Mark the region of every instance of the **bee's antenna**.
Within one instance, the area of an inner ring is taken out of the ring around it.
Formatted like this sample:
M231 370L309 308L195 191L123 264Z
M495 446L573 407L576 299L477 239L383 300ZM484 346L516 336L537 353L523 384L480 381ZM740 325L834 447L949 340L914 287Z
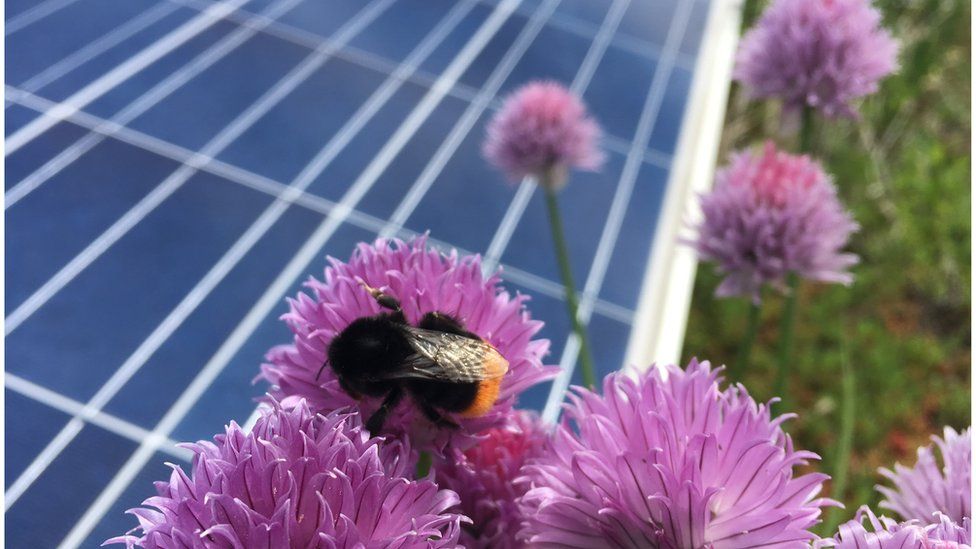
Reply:
M378 299L383 294L381 290L370 286L361 278L357 277L357 280L360 284L374 299Z
M369 294L382 306L393 311L400 312L401 309L399 301L393 297L385 293L381 290L370 286L363 280L357 277L358 281Z

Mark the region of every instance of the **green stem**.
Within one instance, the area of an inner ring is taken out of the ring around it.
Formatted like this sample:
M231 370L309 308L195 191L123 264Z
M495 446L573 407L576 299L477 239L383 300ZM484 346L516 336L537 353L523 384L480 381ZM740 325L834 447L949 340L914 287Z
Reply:
M741 28L743 32L747 29L751 27L759 15L761 4L760 0L746 0L744 5L741 23Z
M803 154L813 154L814 128L814 109L807 105L803 107L801 114L801 125L799 129L799 137L798 141L799 152Z
M751 353L752 348L756 339L760 323L761 311L761 305L753 302L750 305L747 328L735 362L734 372L738 375L742 375L742 373L747 366Z
M432 463L432 458L429 452L421 450L416 467L416 478L419 479L426 477L431 469Z
M780 339L777 357L777 371L773 395L782 398L782 407L787 408L787 387L789 368L794 340L799 281L796 273L790 272L787 277L788 290L781 320ZM801 125L799 129L798 144L801 153L808 154L812 153L814 138L814 109L809 106L804 106L801 112Z
M548 214L554 245L566 296L567 309L573 329L579 339L580 347L579 357L583 382L587 387L594 388L596 384L596 380L592 358L585 329L579 319L577 294L573 280L565 238L555 190L547 186L543 186L545 191Z
M855 373L849 362L849 354L846 336L841 333L841 354L840 361L842 373L841 384L842 393L841 400L840 421L837 450L835 458L834 471L832 482L832 496L839 501L842 499L847 487L850 459L855 428L856 410L856 378ZM825 532L834 532L841 521L841 509L832 508L824 528Z
M795 273L789 273L788 278L788 294L785 302L781 320L780 339L777 357L777 374L774 389L774 396L778 396L785 400L788 373L794 339L799 280Z

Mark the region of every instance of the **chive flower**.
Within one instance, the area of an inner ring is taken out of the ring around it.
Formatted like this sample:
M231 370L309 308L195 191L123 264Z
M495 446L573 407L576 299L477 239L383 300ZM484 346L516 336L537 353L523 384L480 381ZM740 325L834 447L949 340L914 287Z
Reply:
M971 427L959 433L949 427L945 427L943 437L932 436L934 444L918 448L916 465L912 469L896 463L893 471L883 467L879 472L892 482L893 487L881 486L876 487L885 497L880 506L893 511L906 520L915 519L925 523L940 523L939 514L946 516L957 525L972 519L971 471ZM941 469L935 455L934 447L938 448L941 455Z
M877 91L879 81L897 68L898 44L881 25L881 15L871 4L870 0L773 0L756 25L744 35L737 54L734 78L745 86L747 93L760 98L779 97L788 111L796 111L805 106L815 108L829 118L858 116L852 101Z
M516 536L525 518L517 502L528 487L519 480L522 467L528 462L541 456L544 450L547 435L537 414L516 409L511 415L508 424L485 431L479 443L463 452L454 448L452 455L436 466L436 480L440 486L457 492L461 501L459 509L473 521L462 526L461 542L467 549L515 549L524 545Z
M840 202L835 186L819 164L807 156L798 156L779 151L772 142L767 142L761 151L744 151L733 154L729 164L717 172L714 189L700 198L703 219L697 228L697 238L689 242L703 260L714 262L725 277L715 293L721 297L740 295L750 297L758 304L762 287L768 285L783 291L787 286L787 275L792 272L808 280L846 284L854 280L848 269L859 261L857 256L843 251L852 233L858 230L858 225Z
M519 88L505 100L501 109L491 121L487 130L487 138L483 146L483 155L512 180L517 181L527 176L534 176L538 183L556 190L566 184L569 168L594 171L602 165L604 157L597 144L601 131L596 121L589 116L582 101L559 83L536 81Z
M810 452L797 450L780 425L791 416L771 417L769 404L757 404L740 385L720 389L719 370L713 370L707 362L692 361L685 370L675 366L655 367L632 378L625 372L606 376L602 395L576 387L546 454L524 467L530 489L521 500L527 521L521 535L530 545L568 547L742 548L804 546L817 538L808 529L817 523L823 506L834 502L817 496L827 476L816 472L797 476L793 469L819 457Z
M937 524L924 525L915 520L899 523L886 517L877 517L867 506L862 506L854 519L840 526L836 535L831 538L816 541L813 545L816 549L830 547L838 549L970 549L971 531L956 524L942 514Z
M169 480L156 483L157 495L146 500L143 507L128 511L137 517L140 525L128 534L106 541L151 549L175 547L333 547L456 548L461 524L466 518L452 510L459 501L456 493L441 489L430 479L413 480L405 443L368 437L356 414L334 412L324 416L312 413L303 401L288 409L278 406L261 417L250 434L232 422L214 441L185 445L195 454L189 475L175 465Z

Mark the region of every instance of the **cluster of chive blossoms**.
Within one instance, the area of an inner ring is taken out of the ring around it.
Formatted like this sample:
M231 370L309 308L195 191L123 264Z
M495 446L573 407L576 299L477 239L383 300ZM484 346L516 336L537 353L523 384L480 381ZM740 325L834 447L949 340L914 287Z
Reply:
M968 527L972 514L971 473L972 454L971 447L971 428L959 433L947 426L944 431L944 438L933 436L933 441L940 451L944 468L940 471L932 446L918 448L916 466L909 468L897 463L894 470L882 469L880 473L890 480L895 487L878 486L878 490L886 497L881 506L891 510L907 520L916 520L926 523L941 523L939 515L943 515L954 523Z
M867 0L774 0L757 23L743 38L738 52L734 76L755 97L779 97L789 111L806 106L816 108L828 117L856 117L856 112L850 104L853 100L875 92L881 79L895 70L898 44L880 24L881 15Z
M971 428L959 433L946 426L943 438L933 436L934 443L940 450L943 466L940 471L932 446L918 448L916 466L910 468L897 464L894 471L884 468L879 471L895 486L877 486L885 497L880 506L895 512L904 522L899 522L887 517L877 517L868 507L862 507L853 520L841 526L835 538L818 541L816 547L836 547L840 549L857 549L868 547L883 549L956 549L969 548L972 542L971 493L971 477L972 439Z
M212 443L203 441L187 446L195 453L190 476L175 466L169 482L157 482L158 495L145 501L147 507L130 510L139 520L137 531L105 542L150 548L192 547L277 548L285 547L346 548L359 547L456 548L463 516L452 510L459 503L456 493L438 488L432 480L410 480L412 473L408 448L398 441L385 442L368 436L356 414L334 413L322 416L311 412L303 401L289 409L276 406L261 417L249 435L234 423Z
M941 515L939 524L926 525L913 521L900 523L885 517L877 517L868 507L860 507L854 519L840 526L839 531L834 538L821 540L814 543L815 548L833 547L839 549L970 549L971 532L950 521L947 517Z
M685 370L676 367L654 368L634 380L623 373L609 375L604 382L604 395L577 388L545 456L525 467L525 478L532 486L521 500L528 523L521 536L533 546L694 548L801 547L816 539L808 529L817 522L822 507L833 502L817 497L826 475L815 473L795 476L793 469L818 456L809 452L796 450L780 424L790 416L771 417L769 405L757 404L740 385L719 389L719 373L706 362L692 361Z
M430 423L409 399L404 399L389 415L380 434L410 441L412 448L440 453L447 447L467 448L476 442L477 433L504 423L519 393L531 386L554 376L559 367L542 365L542 359L548 353L549 341L533 338L543 325L530 317L524 306L526 295L511 296L500 288L498 276L484 277L478 257L458 257L456 252L446 255L427 246L426 238L420 237L408 243L396 240L378 240L373 245L360 244L348 263L331 259L322 281L312 278L305 284L308 291L289 301L290 311L282 317L294 334L293 343L274 348L267 355L267 364L262 366L262 376L273 384L271 395L286 405L304 398L316 412L352 408L368 419L379 407L383 400L366 397L356 400L343 390L331 368L327 367L327 350L331 340L355 319L380 313L381 308L363 288L361 282L383 290L399 300L408 322L415 323L426 313L436 311L448 314L461 321L467 329L488 341L509 361L510 367L502 382L498 400L488 413L479 417L453 417L460 429L437 428Z
M597 145L601 131L595 120L590 117L580 99L556 82L532 82L520 88L506 100L502 108L489 125L483 151L485 157L513 180L519 180L527 176L534 176L539 183L556 191L566 183L568 169L572 168L593 171L600 167L604 158Z
M536 413L517 410L510 418L508 424L488 430L479 444L463 452L456 449L445 459L437 464L436 480L440 486L457 492L461 500L460 510L473 521L462 529L461 543L469 549L515 549L524 545L516 536L525 518L517 502L529 487L518 479L525 464L543 456L547 435Z
M859 261L857 256L842 251L858 226L840 202L833 184L818 164L810 158L778 151L771 142L758 152L744 151L733 155L729 165L717 172L714 190L701 197L703 220L698 228L698 238L691 243L703 259L715 263L725 278L715 293L720 296L744 295L759 301L762 287L767 284L779 289L785 288L787 274L792 273L809 280L849 284L853 279L848 269Z

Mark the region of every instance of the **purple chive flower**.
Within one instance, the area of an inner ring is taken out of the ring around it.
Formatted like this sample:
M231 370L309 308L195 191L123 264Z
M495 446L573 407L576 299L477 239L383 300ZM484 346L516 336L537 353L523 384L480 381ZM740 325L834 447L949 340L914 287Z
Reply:
M756 403L740 385L720 390L719 370L712 370L708 362L692 361L685 371L675 366L656 367L634 379L623 373L612 374L604 380L604 396L576 387L546 455L525 467L525 479L532 487L521 500L528 520L521 537L543 546L688 548L806 547L816 537L807 530L817 522L823 506L834 502L817 497L826 475L814 473L794 477L794 467L818 458L814 453L794 450L790 437L780 427L790 416L771 417L769 406Z
M703 220L699 227L697 240L690 242L704 260L715 262L725 277L715 294L723 297L737 295L750 296L758 304L761 286L768 284L780 289L786 288L786 275L791 272L810 280L850 284L853 278L847 269L859 261L856 255L842 252L850 236L858 227L838 199L835 187L819 165L808 157L792 155L778 151L770 141L761 152L744 151L733 155L729 165L717 172L715 188L701 198Z
M289 410L277 406L260 418L250 435L233 423L212 443L205 441L187 445L195 454L190 476L175 465L169 481L155 484L159 495L146 500L143 507L129 511L139 519L139 526L131 533L105 542L150 548L179 547L268 547L318 547L322 548L381 547L416 548L456 547L463 516L449 510L459 502L456 493L440 489L430 480L413 480L405 445L369 437L360 424L359 415L337 412L325 416L313 414L303 401Z
M556 82L531 82L517 90L505 100L504 105L489 124L483 150L484 156L513 180L519 180L526 176L534 176L540 184L558 189L564 186L569 168L596 171L602 164L604 157L596 145L601 133L597 123L587 114L585 106L578 97Z
M880 24L881 16L868 0L775 0L765 11L756 25L744 35L738 52L734 76L753 97L780 97L786 108L794 111L806 105L818 109L827 117L857 117L851 101L875 92L881 79L896 69L898 44Z
M896 463L894 471L883 467L880 472L892 482L895 487L878 486L877 489L887 498L879 505L896 513L906 520L915 519L925 523L940 523L937 513L945 515L959 525L971 519L971 428L958 433L948 426L944 430L944 438L931 437L941 453L943 466L940 470L932 445L918 448L916 465L911 469Z
M834 538L819 540L813 544L815 548L832 547L839 549L970 549L971 532L953 523L945 515L941 515L939 524L923 525L915 521L899 523L885 517L877 517L868 507L862 506L854 519L842 525ZM864 524L864 518L868 519L869 530Z
M472 519L473 523L462 527L461 543L469 549L510 549L524 546L516 537L524 518L516 500L525 493L527 487L516 481L524 464L540 456L544 449L547 435L536 414L524 411L514 411L508 424L488 430L478 444L464 452L457 450L435 469L438 486L456 491L461 499L460 511Z
M498 400L486 415L471 418L453 417L461 429L435 428L408 398L392 411L384 425L383 433L397 438L409 437L412 447L418 450L442 451L448 444L464 448L475 441L474 434L501 424L515 403L517 395L530 386L552 377L559 368L542 366L542 358L548 351L549 341L532 338L542 328L542 322L531 319L523 305L528 297L521 295L511 296L500 289L498 276L483 277L478 256L458 257L455 251L448 256L428 248L424 236L409 242L378 240L374 245L360 244L348 263L331 258L322 281L312 278L305 284L311 294L302 293L289 301L290 311L282 317L294 334L293 343L276 347L269 351L261 376L274 384L271 394L285 405L304 398L315 411L329 411L346 407L355 408L367 419L379 408L382 400L373 398L353 399L340 386L331 368L325 366L327 349L332 338L358 317L380 314L381 308L360 284L360 280L375 288L380 288L399 300L409 322L416 323L426 312L439 311L458 318L467 329L489 341L509 361L509 370L502 381Z

